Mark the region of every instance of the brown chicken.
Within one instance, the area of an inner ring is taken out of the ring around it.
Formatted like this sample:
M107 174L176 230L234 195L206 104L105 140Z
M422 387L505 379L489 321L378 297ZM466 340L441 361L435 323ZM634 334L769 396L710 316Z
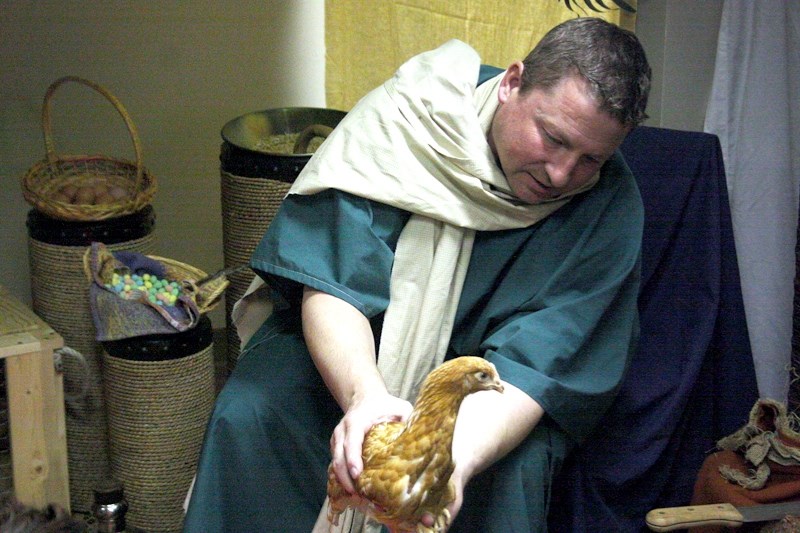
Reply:
M364 469L356 481L357 495L349 495L337 481L331 464L328 471L329 522L338 524L339 515L349 507L358 508L393 531L442 532L449 526L450 514L445 508L454 498L454 489L450 481L454 466L452 459L452 444L456 418L463 399L469 394L484 390L504 391L495 366L482 358L465 356L447 361L429 374L423 384L411 414L406 422L386 422L374 425L366 435L363 446ZM435 521L432 528L424 527L419 521L427 513L431 513Z

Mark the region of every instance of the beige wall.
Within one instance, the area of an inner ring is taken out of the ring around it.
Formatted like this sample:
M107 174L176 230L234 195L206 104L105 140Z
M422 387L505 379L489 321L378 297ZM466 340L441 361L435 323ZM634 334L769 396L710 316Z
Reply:
M56 79L67 74L91 79L113 92L127 109L140 133L146 167L156 176L160 188L155 199L157 253L212 271L223 266L219 178L220 127L227 121L249 111L281 106L324 106L324 67L323 0L262 0L219 2L214 0L122 2L39 0L35 2L6 0L0 3L0 186L0 282L23 301L30 302L25 218L29 207L22 198L18 178L45 153L40 116L45 89ZM76 154L95 153L133 159L132 144L122 121L108 102L86 87L67 83L53 95L53 137L59 152Z
M713 78L718 32L723 0L638 0L637 30L653 69L653 85L648 106L649 125L678 129L702 131L707 103Z
M25 219L29 207L22 198L18 178L44 154L40 117L43 95L52 81L66 74L83 76L104 85L124 103L140 132L146 166L158 178L160 189L155 200L158 253L212 271L222 266L222 237L219 192L219 130L225 122L248 111L283 106L324 106L324 67L323 0L257 0L222 3L210 0L121 2L114 1L6 0L0 4L0 141L0 207L0 282L25 302L30 301ZM645 45L655 73L649 125L702 130L705 104L710 86L722 0L639 0L637 31ZM67 153L96 153L132 157L132 147L121 120L104 100L87 89L67 84L55 94L53 122L55 146ZM219 316L213 316L216 328L224 325Z

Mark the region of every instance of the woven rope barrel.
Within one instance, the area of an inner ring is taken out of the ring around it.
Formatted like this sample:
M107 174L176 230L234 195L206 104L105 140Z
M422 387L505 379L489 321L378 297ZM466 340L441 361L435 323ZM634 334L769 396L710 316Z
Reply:
M284 196L290 187L290 183L270 179L242 177L221 170L221 184L223 223L224 260L226 267L248 264L251 255L276 213ZM233 369L238 359L240 339L230 321L231 312L234 304L242 297L253 279L254 275L250 269L229 274L228 278L230 282L225 294L227 325L226 329L227 347L227 366L229 371Z
M231 268L248 264L251 255L260 241L294 180L302 170L321 140L345 115L343 111L315 108L281 108L249 113L226 123L221 132L224 141L221 148L221 200L223 220L223 240L225 268ZM240 340L231 322L231 311L236 301L242 297L254 276L253 271L245 270L228 275L230 283L226 291L227 366L229 371L234 368L240 352Z
M86 366L71 358L64 358L65 396L83 396L75 401L68 401L66 421L71 510L78 512L90 512L95 484L110 475L107 416L103 392L101 366L102 348L95 340L95 332L89 304L89 286L84 271L83 258L86 249L93 239L103 240L111 251L127 250L147 254L155 249L155 240L153 230L155 221L152 207L148 207L138 213L100 222L69 222L52 219L34 210L30 212L28 219L29 236L28 240L33 310L64 338L65 344L84 355Z
M112 475L122 483L129 506L126 521L128 525L146 531L181 532L184 514L182 506L196 469L205 429L215 398L214 364L211 323L204 315L199 324L191 330L173 335L156 335L103 344L107 350L103 359L105 392L108 409Z

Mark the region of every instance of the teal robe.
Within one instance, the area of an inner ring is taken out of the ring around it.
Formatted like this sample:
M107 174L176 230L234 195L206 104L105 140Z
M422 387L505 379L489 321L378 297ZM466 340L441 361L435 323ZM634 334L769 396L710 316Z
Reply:
M477 233L447 356L480 355L494 363L503 379L526 392L544 408L546 416L520 446L469 483L463 508L449 531L522 532L545 531L550 485L568 451L591 431L612 400L627 367L637 336L637 300L643 211L636 183L619 153L604 165L598 184L531 228ZM324 500L330 436L342 414L313 365L302 335L300 307L303 285L329 293L352 304L371 320L377 340L389 296L389 283L395 245L409 213L332 189L312 196L288 196L255 252L250 265L271 287L276 310L249 342L218 399L207 433L184 531L310 531Z

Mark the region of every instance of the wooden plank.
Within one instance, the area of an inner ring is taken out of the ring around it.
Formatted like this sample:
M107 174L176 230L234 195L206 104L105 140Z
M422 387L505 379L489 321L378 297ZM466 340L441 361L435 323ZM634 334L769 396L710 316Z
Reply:
M6 335L0 336L0 359L33 352L37 352L42 350L42 344L39 339L30 333L15 333Z
M46 350L7 359L7 385L9 397L9 416L14 480L16 496L23 502L39 507L54 503L69 509L66 431L65 419L63 415L63 389L60 382L62 376L56 376L53 364L52 351Z
M40 327L41 320L26 306L11 295L7 288L0 284L0 336L27 331Z
M16 333L0 336L0 359L31 352L36 352L44 350L54 350L63 347L63 339L52 329L45 325L43 326L37 326L37 329L21 333Z

